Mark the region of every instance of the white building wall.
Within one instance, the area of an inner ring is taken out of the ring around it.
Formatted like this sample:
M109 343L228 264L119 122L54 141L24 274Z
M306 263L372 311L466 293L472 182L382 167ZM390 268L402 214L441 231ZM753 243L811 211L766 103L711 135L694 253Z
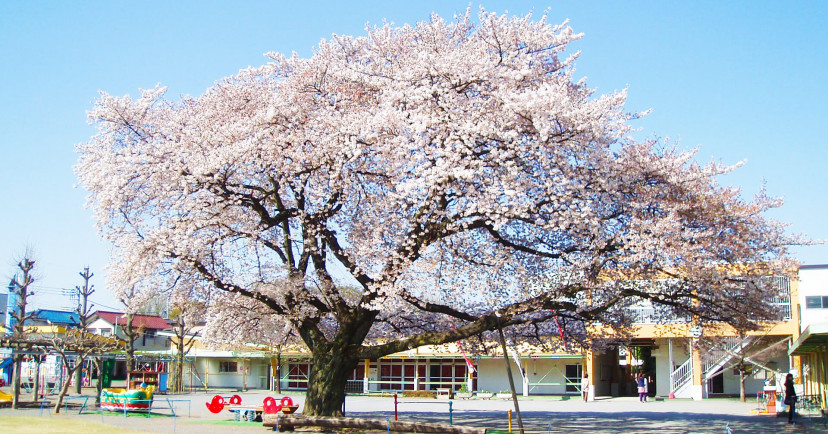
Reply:
M807 326L811 324L828 322L828 306L823 306L819 308L808 307L806 298L810 296L828 297L828 265L813 265L809 266L802 266L799 270L799 301L801 308L801 330L804 331Z
M207 383L210 388L246 388L250 389L267 388L267 371L262 369L263 361L254 359L220 358L211 358L209 359L203 359L207 374ZM237 369L233 372L220 372L221 362L235 362ZM264 373L264 381L262 378Z
M198 368L203 378L207 383L209 388L268 389L268 371L270 366L268 359L215 358L197 359L200 362ZM236 362L237 369L233 372L220 372L220 368L221 362ZM193 376L194 387L200 387L200 382ZM185 382L189 383L189 377Z
M583 365L583 360L578 358L556 359L526 358L520 359L529 380L529 395L561 395L566 394L566 365ZM511 391L505 361L501 358L496 359L481 359L478 363L478 392L483 390L496 393L500 391ZM512 372L516 392L520 395L524 394L524 385L522 377L514 360L510 358L509 362ZM558 383L553 385L540 385L532 386L533 383Z
M753 371L745 382L746 398L755 398L758 392L763 390L766 378L776 376L773 372L762 369L757 366L753 366ZM740 378L738 374L734 374L734 370L731 362L723 372L724 384L724 393L730 395L739 395L740 391ZM774 364L778 370L785 372L789 370L789 361L788 357L784 355L780 355L779 357L769 360L769 364Z
M668 396L670 392L670 376L674 368L680 366L690 358L688 340L684 338L672 338L673 354L673 362L674 366L670 366L669 350L670 346L669 339L657 339L656 344L658 348L652 350L652 355L656 360L656 370L655 374L656 390L656 395L661 396Z

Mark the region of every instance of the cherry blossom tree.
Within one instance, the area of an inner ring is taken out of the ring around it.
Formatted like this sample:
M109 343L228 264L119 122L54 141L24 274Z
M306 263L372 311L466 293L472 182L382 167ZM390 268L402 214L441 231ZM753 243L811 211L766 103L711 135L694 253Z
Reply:
M748 201L736 189L719 186L715 178L733 168L695 162L693 152L682 152L663 140L633 140L630 122L640 115L624 111L626 90L599 96L574 76L577 54L566 50L578 37L567 24L550 25L545 18L509 17L483 11L447 21L437 16L414 26L381 25L362 37L336 36L321 42L310 59L271 53L269 63L221 80L201 96L167 100L163 86L143 91L137 98L102 95L88 116L99 132L79 148L78 177L88 192L101 232L114 245L111 280L125 288L173 269L208 283L217 294L213 310L252 305L291 327L271 329L266 333L297 335L313 355L305 415L339 415L347 378L361 359L374 358L424 345L454 342L505 328L513 335L547 343L559 339L559 323L568 345L592 345L609 333L621 336L631 320L630 305L651 302L663 315L687 317L701 323L723 321L744 330L773 317L768 305L773 290L754 277L782 272L787 242L783 227L762 214L781 203L762 194Z

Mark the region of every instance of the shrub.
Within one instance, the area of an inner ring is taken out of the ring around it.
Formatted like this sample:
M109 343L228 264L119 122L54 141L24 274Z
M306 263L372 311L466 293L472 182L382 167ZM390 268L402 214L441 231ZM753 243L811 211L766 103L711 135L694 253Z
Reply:
M431 398L436 399L437 393L433 391L418 390L418 391L402 391L402 397L409 398Z

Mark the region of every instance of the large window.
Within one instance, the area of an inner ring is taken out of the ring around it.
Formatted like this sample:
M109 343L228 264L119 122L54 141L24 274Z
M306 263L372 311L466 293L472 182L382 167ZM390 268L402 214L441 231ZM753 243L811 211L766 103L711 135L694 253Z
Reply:
M380 382L380 390L413 390L415 375L418 371L421 381L425 376L425 365L421 364L418 366L416 362L408 360L382 360L379 362Z
M306 363L289 363L288 368L288 388L293 389L307 389L310 369L310 364Z
M813 309L811 308L818 309L828 309L828 296L806 296L806 308Z
M467 380L468 367L463 359L438 359L430 361L429 372L429 384L428 389L433 390L440 388L451 388L458 391Z
M363 383L365 375L365 366L363 361L360 361L357 367L353 370L349 376L348 381L346 387L346 392L351 393L359 393L363 391L364 383Z
M238 369L238 363L234 361L220 361L219 364L219 372L222 373L236 373Z

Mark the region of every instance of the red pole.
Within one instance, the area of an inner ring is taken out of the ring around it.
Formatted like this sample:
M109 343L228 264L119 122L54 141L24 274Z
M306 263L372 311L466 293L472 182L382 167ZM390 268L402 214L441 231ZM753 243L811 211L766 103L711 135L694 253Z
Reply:
M398 419L398 415L397 406L398 408L397 394L394 394L394 405L395 421L399 420Z

